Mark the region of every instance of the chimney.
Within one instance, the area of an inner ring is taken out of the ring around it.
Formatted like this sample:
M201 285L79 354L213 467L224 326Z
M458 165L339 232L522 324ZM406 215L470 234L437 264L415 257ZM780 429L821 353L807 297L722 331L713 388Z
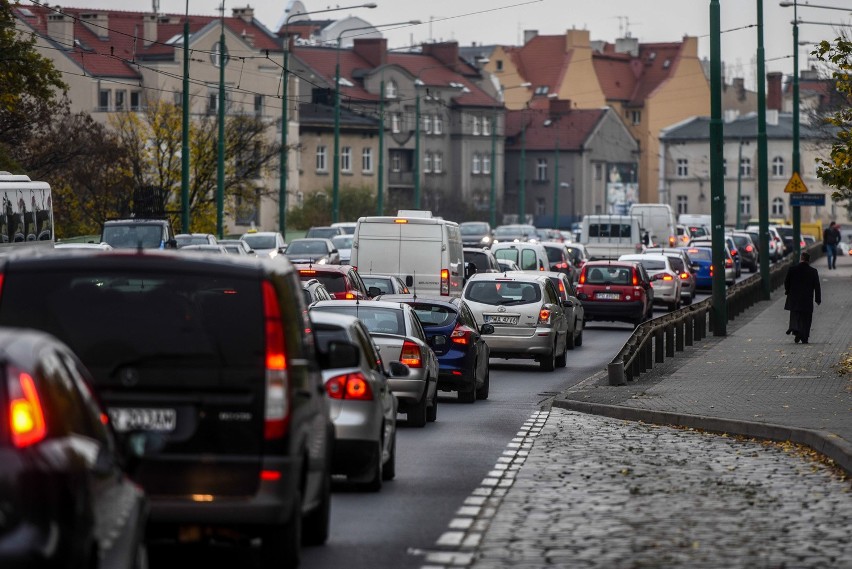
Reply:
M72 18L60 11L48 13L47 30L49 37L59 43L67 45L69 47L73 45L74 41L74 22Z
M767 96L766 101L767 109L770 110L780 111L782 106L782 72L769 72L767 75Z
M524 30L524 44L528 43L533 39L538 36L538 30Z
M452 42L445 42L425 44L422 45L422 54L434 57L441 63L453 69L455 69L459 62L459 54L458 43L454 41Z
M559 115L563 115L569 113L572 109L572 103L570 99L560 99L552 98L548 100L549 106L549 112L551 117Z
M634 57L638 57L639 51L639 43L638 38L633 37L617 38L616 40L615 47L615 53L627 53Z
M241 8L233 8L232 13L233 17L242 19L245 23L252 23L253 19L253 9L249 6Z
M586 30L570 29L566 31L565 40L565 49L566 53L571 50L577 48L590 48L590 32Z
M91 32L96 35L101 39L108 39L109 35L109 23L108 14L100 12L101 13L80 13L80 20L85 27Z
M158 32L158 25L159 15L155 13L148 13L143 15L143 44L146 48L153 42L157 40Z
M744 101L746 98L746 92L744 82L744 78L738 77L734 78L732 83L735 93L736 99L739 101Z
M353 53L365 60L370 66L374 68L382 66L386 63L387 45L387 38L356 38L353 42Z

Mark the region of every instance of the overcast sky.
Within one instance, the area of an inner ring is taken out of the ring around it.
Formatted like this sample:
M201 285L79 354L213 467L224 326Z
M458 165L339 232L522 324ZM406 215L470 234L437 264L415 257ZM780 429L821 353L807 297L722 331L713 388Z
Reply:
M568 28L588 29L593 40L613 41L627 33L643 42L677 41L685 35L699 36L699 57L709 57L709 0L375 0L379 7L373 9L356 9L320 15L316 18L358 15L374 25L419 19L423 24L383 32L391 48L432 40L455 40L464 46L472 44L521 44L524 30L537 30L541 34L562 34ZM722 54L730 76L743 76L751 86L755 76L756 29L756 0L721 0ZM793 67L792 8L781 7L778 0L764 0L766 71L792 72ZM814 6L833 6L841 9L809 8L800 0L799 17L803 21L831 23L836 25L800 24L799 42L817 42L823 39L834 39L840 26L852 24L852 0L813 0ZM289 0L224 0L228 15L233 8L251 6L255 8L255 17L272 30L281 20ZM72 7L121 9L139 11L151 11L154 0L51 0L50 4ZM160 12L184 14L188 3L190 14L218 14L219 0L159 0ZM302 0L309 11L357 4L361 1ZM810 46L800 46L800 68L806 68Z

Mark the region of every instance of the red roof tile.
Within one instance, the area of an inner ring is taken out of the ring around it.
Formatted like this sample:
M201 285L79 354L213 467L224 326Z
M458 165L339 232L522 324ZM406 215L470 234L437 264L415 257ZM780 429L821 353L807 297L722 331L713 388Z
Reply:
M558 145L561 150L570 151L579 151L608 111L607 109L576 109L564 114L556 115L552 120L551 113L543 109L526 109L528 110L507 111L506 120L507 150L521 150L521 131L526 123L525 147L529 151L554 150ZM551 120L550 124L545 126L547 119Z

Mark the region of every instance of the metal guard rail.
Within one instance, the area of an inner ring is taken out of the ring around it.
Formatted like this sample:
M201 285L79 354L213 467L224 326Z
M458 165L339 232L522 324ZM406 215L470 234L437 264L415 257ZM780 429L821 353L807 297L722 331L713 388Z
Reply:
M646 321L639 325L607 366L609 385L623 385L652 368L654 363L663 363L666 357L674 357L676 351L681 351L706 337L713 329L712 297ZM757 273L727 289L726 300L728 318L732 320L762 299L761 274ZM783 285L787 270L793 263L793 254L770 267L770 290L774 290ZM822 255L821 242L817 242L806 249L814 261Z

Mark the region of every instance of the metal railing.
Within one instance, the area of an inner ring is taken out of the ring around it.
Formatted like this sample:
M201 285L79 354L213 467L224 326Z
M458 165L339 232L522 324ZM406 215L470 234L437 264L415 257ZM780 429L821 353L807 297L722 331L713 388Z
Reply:
M655 363L662 363L687 347L703 339L713 331L712 297L649 320L639 325L607 366L609 385L622 385L637 378L641 374L651 369ZM728 320L733 320L747 309L761 301L762 295L761 276L756 274L728 288L726 298ZM770 267L770 289L774 290L783 285L787 270L795 261L791 255ZM813 261L822 256L821 241L807 248Z

